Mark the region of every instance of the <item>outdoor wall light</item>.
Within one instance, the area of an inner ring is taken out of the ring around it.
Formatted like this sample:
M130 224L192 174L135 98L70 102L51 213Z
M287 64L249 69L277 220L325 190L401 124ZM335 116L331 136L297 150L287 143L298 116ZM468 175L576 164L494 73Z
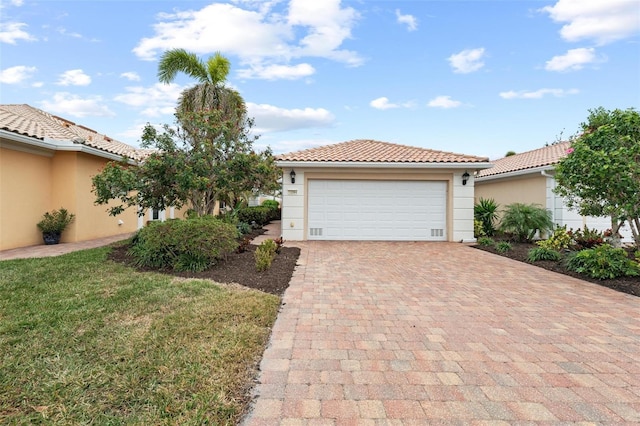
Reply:
M292 169L290 173L290 175L291 183L293 184L295 183L295 179L296 175L295 171Z
M470 175L466 170L462 176L462 185L466 185L470 176Z

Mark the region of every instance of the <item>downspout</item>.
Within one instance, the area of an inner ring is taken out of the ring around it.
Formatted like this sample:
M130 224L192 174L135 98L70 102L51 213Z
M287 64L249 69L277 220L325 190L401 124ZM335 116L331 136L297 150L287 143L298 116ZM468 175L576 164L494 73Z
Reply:
M552 220L557 226L556 219L556 197L552 190L553 195L552 202L552 210L551 208L552 216ZM550 178L555 179L555 177L547 172L547 170L541 170L541 175L547 178Z

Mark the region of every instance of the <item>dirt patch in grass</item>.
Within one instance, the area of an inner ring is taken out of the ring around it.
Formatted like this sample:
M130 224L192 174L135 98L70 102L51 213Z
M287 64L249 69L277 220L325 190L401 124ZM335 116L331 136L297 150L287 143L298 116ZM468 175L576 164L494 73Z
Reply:
M259 273L256 269L254 255L257 246L250 244L245 252L231 254L227 258L208 270L199 273L179 272L169 270L153 271L180 277L206 279L210 279L219 283L236 283L246 287L255 289L276 295L281 296L288 286L300 255L300 249L295 247L282 247L268 270ZM129 245L125 244L113 248L108 259L133 266L132 258L128 255ZM261 229L249 236L253 238L265 232ZM151 269L135 267L140 271L151 271Z
M621 277L614 279L602 280L594 279L570 270L566 268L564 259L557 261L540 261L533 263L527 261L528 251L533 248L538 247L534 244L526 243L517 243L511 242L512 249L503 253L498 252L493 246L488 246L476 245L472 247L523 262L555 272L581 279L587 281L625 293L640 297L640 277Z

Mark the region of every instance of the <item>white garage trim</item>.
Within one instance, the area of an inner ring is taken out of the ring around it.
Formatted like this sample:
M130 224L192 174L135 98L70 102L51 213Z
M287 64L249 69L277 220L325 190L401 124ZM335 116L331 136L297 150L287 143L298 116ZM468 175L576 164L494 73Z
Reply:
M447 181L367 180L338 180L308 179L307 184L307 239L312 240L367 240L408 241L447 241Z

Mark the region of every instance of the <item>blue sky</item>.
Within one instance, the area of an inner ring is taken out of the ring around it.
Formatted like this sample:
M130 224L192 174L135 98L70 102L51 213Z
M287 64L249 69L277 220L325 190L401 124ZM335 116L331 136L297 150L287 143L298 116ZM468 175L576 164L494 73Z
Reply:
M2 0L0 12L0 103L27 103L138 147L143 124L173 123L173 111L180 92L195 82L182 74L170 86L157 82L157 60L164 50L183 47L205 59L219 51L232 62L228 84L238 90L246 101L260 138L257 147L270 146L276 154L354 139L373 139L441 150L500 158L509 150L524 152L573 134L592 108L600 106L610 109L640 107L640 0L444 1L233 0L229 1L58 1Z

